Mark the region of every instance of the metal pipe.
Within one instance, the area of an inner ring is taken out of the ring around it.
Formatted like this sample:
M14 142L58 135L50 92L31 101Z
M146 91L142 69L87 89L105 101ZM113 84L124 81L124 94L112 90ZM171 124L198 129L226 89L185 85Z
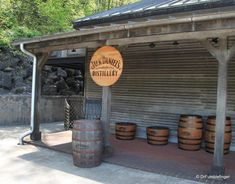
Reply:
M32 133L34 129L35 121L34 123L35 119L34 120L35 112L35 107L34 109L35 105L36 89L35 90L36 84L35 86L36 82L36 76L37 64L37 60L36 56L26 50L25 51L24 44L25 43L21 43L20 46L21 51L27 55L33 58L33 67L32 80L32 84L31 101L31 113L30 126L30 130L21 135L19 139L19 145L23 145L24 144L23 141L24 138L29 135L32 134Z

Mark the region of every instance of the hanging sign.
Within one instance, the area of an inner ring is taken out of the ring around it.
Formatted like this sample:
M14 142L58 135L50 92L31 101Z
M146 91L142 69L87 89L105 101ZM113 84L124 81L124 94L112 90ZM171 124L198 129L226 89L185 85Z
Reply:
M91 77L96 84L100 86L110 86L117 82L120 77L122 73L123 67L123 61L122 57L120 53L116 48L109 46L106 46L99 48L94 54L91 59L89 69L90 67L90 73Z

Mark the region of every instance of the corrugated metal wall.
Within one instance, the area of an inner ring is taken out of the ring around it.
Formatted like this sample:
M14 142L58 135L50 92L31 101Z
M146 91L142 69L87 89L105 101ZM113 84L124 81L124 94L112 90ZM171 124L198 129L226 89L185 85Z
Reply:
M215 114L216 102L217 78L217 61L196 41L179 41L177 45L172 42L168 42L156 43L155 48L150 48L148 44L131 45L126 48L120 49L124 59L124 67L123 74L118 82L112 88L112 126L115 122L124 121L136 122L139 126L138 136L145 137L145 127L152 125L159 125L171 127L171 134L173 138L175 136L178 123L179 114L196 114L203 115L206 119L206 116ZM228 103L228 115L234 119L233 128L235 133L235 59L229 64L229 80ZM92 81L88 70L87 70L86 81L86 97L91 99L96 98L101 98L101 87L99 87ZM94 51L89 49L88 57L89 62ZM235 146L235 134L234 132L233 142ZM87 69L89 63L87 62Z

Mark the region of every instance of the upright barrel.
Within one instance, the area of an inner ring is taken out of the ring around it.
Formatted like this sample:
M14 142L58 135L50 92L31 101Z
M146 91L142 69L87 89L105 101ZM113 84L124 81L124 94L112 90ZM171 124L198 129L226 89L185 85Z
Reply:
M76 120L75 122L74 120L74 125L72 133L72 141L73 159L74 165L84 168L94 167L100 165L101 163L103 151L103 135L101 123L99 120Z
M123 122L118 122L120 123L116 123L115 126L116 134L116 138L120 140L131 140L135 138L136 131L137 125L135 123Z
M206 131L205 135L205 139L206 151L210 153L214 153L215 136L216 122L216 116L209 116L207 120ZM231 119L230 117L226 117L225 129L224 136L224 154L230 153L229 152L232 136L232 126Z
M202 117L198 115L181 115L180 118L178 128L178 146L180 149L192 151L196 151L200 149L202 140L202 132L203 126Z
M147 127L146 130L147 136L147 140L148 144L155 145L164 145L168 144L169 130L169 128L160 126L150 126L152 127Z

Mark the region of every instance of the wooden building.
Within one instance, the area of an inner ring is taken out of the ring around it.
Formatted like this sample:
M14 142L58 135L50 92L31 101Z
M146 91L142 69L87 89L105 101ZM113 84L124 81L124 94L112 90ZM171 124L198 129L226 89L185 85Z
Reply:
M109 122L111 126L111 132L115 122L124 121L134 122L138 124L138 137L145 137L145 127L152 125L161 125L169 127L171 131L171 141L176 142L179 114L199 114L205 118L210 115L217 115L216 138L216 145L212 167L214 172L223 173L223 144L225 116L230 116L235 120L235 20L235 0L170 0L164 1L146 0L136 3L104 12L77 20L73 22L76 31L14 42L14 45L19 45L37 56L35 71L35 83L40 82L40 69L45 63L50 52L56 50L61 50L79 48L87 48L87 52L85 76L85 92L84 99L103 99L102 120L106 128L106 137L109 133ZM119 49L124 59L124 68L122 76L114 86L100 88L91 79L88 66L92 55L97 48L105 45L112 45ZM37 114L37 101L41 99L35 94L36 102L33 111L35 113L33 122L34 126L31 139L40 139L39 126ZM235 134L233 134L232 150L235 146ZM35 84L36 93L39 89ZM233 122L233 131L235 131L235 126ZM107 139L105 144L109 146Z

